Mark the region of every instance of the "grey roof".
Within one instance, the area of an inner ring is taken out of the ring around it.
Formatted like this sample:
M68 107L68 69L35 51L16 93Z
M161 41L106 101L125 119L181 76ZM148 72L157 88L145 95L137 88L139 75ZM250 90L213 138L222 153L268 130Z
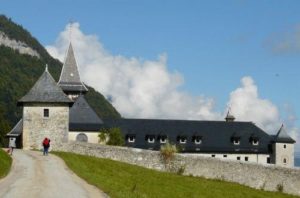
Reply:
M68 103L72 103L72 100L71 100L66 96L62 90L57 84L51 75L48 71L47 66L44 72L37 81L28 93L24 96L18 101L18 104L33 102L47 102Z
M274 141L280 143L295 143L296 141L289 136L285 129L283 125L281 127L274 138Z
M99 132L99 131L102 126L103 122L89 105L85 99L83 95L80 95L70 109L70 113L69 130L72 131L94 131Z
M23 130L23 119L20 119L19 121L9 133L8 132L6 136L10 136L8 137L12 136L16 137L21 135Z
M71 42L70 44L67 53L66 57L62 70L58 84L64 91L71 92L87 92L88 90L82 82L81 83L80 77L77 66L76 60L74 54L73 48Z
M51 75L48 71L47 66L45 70L45 71L33 86L28 93L19 100L18 103L19 104L31 102L44 102L48 103L49 102L54 103L52 102L63 103L72 103L72 100L68 98L68 97L57 84Z
M124 138L128 135L135 135L135 143L131 143L127 142L126 145L129 146L139 148L159 150L161 145L156 139L155 143L149 143L144 139L150 135L155 136L155 138L162 136L167 136L169 142L178 144L183 148L183 152L192 152L199 153L203 152L220 153L268 153L272 152L271 149L272 137L252 123L250 122L236 122L214 121L199 121L177 120L163 120L141 119L122 119L114 120L104 120L104 127L110 128L111 127L120 127ZM187 138L187 144L179 144L178 139L179 135ZM192 139L196 137L201 137L203 143L199 144L195 144ZM251 141L254 137L259 140L259 145L253 145ZM233 143L233 138L239 138L240 144L235 146Z

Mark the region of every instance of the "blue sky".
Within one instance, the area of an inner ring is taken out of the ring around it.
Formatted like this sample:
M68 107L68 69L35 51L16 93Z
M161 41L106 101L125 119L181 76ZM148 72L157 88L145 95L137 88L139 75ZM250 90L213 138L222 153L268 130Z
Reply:
M300 85L299 81L300 67L300 1L281 1L277 0L271 1L264 0L258 1L237 0L217 1L144 1L137 0L101 1L96 0L84 1L59 0L43 1L32 0L20 1L2 1L0 12L6 15L27 29L44 45L52 45L70 20L79 22L81 31L88 35L96 35L101 43L109 53L126 57L136 57L142 60L156 60L160 54L167 54L167 67L170 72L179 72L184 78L184 82L178 89L193 96L203 95L214 98L217 110L221 112L225 108L231 92L239 87L241 79L246 76L251 76L258 88L260 97L271 101L279 110L282 120L286 115L286 105L297 117L300 112ZM297 128L300 122L296 119Z

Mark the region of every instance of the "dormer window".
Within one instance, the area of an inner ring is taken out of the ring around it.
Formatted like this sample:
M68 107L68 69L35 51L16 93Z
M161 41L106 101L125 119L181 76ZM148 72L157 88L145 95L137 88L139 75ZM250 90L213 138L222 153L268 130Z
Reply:
M248 140L252 143L251 144L255 146L259 145L259 138L255 136L251 135L250 139Z
M158 137L158 140L161 142L159 143L165 144L163 143L167 143L167 136L166 135L162 135Z
M185 136L179 136L178 135L177 140L180 144L186 144L187 140L187 137Z
M259 143L258 139L253 139L252 141L252 145L256 145L254 146L259 145Z
M240 145L240 137L232 137L232 139L231 140L234 145Z
M136 138L135 135L131 134L128 134L126 137L128 143L134 143Z
M202 142L202 137L200 136L193 136L193 139L192 139L195 144L201 144Z
M240 144L240 140L238 139L234 139L233 143L235 144L233 145L239 145Z
M146 141L149 143L155 143L155 136L153 135L147 135L146 137Z

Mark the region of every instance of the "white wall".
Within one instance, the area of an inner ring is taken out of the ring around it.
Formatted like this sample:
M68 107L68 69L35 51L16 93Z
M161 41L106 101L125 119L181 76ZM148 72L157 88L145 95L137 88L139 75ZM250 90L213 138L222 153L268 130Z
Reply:
M294 144L284 143L275 143L275 164L277 165L289 167L294 167ZM286 159L286 163L284 163L284 159Z
M267 164L267 158L271 156L268 154L239 154L221 153L222 154L218 153L219 154L214 153L204 154L206 153L192 154L185 153L182 155L192 155L196 156L211 157L212 159L212 155L215 155L214 159L215 158L225 160L231 160L245 162L252 162L262 164ZM237 157L240 157L240 160L237 160ZM246 157L248 157L248 161L245 160ZM227 157L224 157L224 155L227 155Z

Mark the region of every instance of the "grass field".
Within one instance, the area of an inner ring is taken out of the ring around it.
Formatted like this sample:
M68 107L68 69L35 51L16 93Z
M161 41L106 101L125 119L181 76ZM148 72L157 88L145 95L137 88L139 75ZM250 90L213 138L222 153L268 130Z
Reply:
M10 169L12 161L11 157L3 150L2 149L1 147L0 149L0 178L5 177L8 173Z
M259 198L268 197L294 197L283 193L273 192L268 192L254 189L233 183L215 180L210 180L197 177L182 176L170 173L166 173L152 170L136 166L110 160L62 152L56 152L55 154L62 158L66 162L67 166L79 176L87 181L87 182L96 186L112 197L131 197L173 197L184 197L193 198L210 197L214 198L225 197L242 198L253 197Z

